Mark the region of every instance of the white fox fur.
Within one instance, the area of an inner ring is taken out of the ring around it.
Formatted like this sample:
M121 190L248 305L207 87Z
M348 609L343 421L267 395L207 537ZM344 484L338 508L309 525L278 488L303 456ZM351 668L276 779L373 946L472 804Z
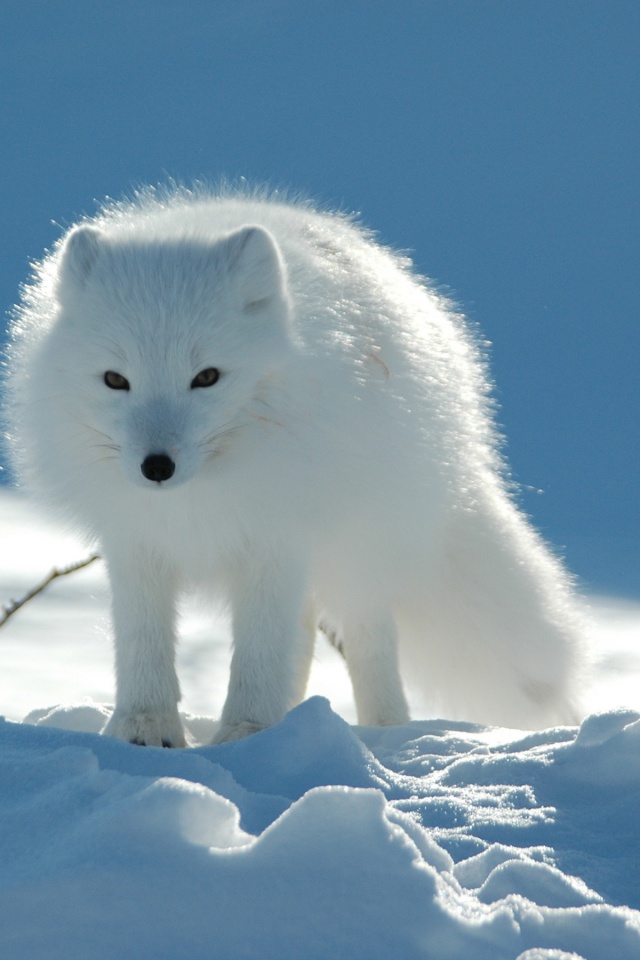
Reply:
M217 740L233 739L277 722L303 697L318 623L339 634L352 679L359 720L364 725L405 723L409 715L399 668L430 697L434 710L451 718L527 727L574 720L583 655L581 615L562 567L513 504L497 449L483 361L462 321L412 270L409 262L379 245L348 218L266 196L178 191L161 196L149 191L134 202L112 205L70 231L38 268L14 323L9 380L9 436L28 485L100 544L112 586L118 700L107 733L145 744L185 744L177 707L180 695L174 664L176 598L196 585L230 604L234 645L228 694ZM148 456L159 458L160 474L143 475Z

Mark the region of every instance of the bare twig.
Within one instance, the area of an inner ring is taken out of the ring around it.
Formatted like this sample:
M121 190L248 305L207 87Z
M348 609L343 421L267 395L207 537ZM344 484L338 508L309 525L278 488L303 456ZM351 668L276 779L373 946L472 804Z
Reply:
M342 638L338 632L338 630L326 621L322 620L318 625L319 630L323 633L330 644L340 655L344 659L346 659L344 650L344 646Z
M6 605L0 606L0 627L3 626L12 615L29 601L44 590L54 580L61 577L75 572L89 565L99 558L99 554L94 554L89 557L61 569L56 568L40 583L28 592L24 597L19 600L12 600Z

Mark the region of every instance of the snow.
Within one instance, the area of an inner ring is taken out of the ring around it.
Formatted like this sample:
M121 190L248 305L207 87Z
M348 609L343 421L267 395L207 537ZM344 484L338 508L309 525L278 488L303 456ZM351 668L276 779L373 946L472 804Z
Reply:
M0 956L9 960L163 960L218 958L225 960L378 960L637 960L640 956L640 720L639 604L600 600L594 603L600 651L589 716L580 727L526 732L429 719L391 728L357 728L344 666L329 645L320 643L309 697L278 726L238 742L208 747L228 676L228 627L221 616L189 605L184 610L179 669L192 748L174 751L137 747L98 736L110 710L113 687L104 572L97 563L53 584L0 629L0 761ZM0 491L0 602L19 597L53 567L82 558L86 550L45 523L13 491Z

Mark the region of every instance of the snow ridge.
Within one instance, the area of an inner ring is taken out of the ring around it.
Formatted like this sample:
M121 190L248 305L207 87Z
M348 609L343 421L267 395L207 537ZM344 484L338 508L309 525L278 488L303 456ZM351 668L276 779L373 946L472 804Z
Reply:
M211 957L293 960L322 958L483 960L554 960L576 956L589 960L636 960L640 953L640 839L633 815L640 800L640 714L627 710L590 717L580 729L558 728L531 734L433 720L384 729L349 727L322 697L313 697L291 712L280 725L237 743L179 751L139 748L96 735L109 709L92 703L33 712L23 725L5 720L0 726L0 949L10 960ZM193 736L210 734L211 721L186 717Z

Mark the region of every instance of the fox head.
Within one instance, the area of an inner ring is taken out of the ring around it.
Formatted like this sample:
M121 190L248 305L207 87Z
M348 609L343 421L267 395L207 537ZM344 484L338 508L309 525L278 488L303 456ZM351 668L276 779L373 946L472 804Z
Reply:
M123 232L115 236L91 226L81 226L70 232L61 251L56 288L55 350L49 372L78 427L77 440L95 463L116 459L130 482L149 489L173 487L185 482L233 443L234 435L256 423L266 391L295 347L285 265L273 236L260 226L246 226L213 241L190 236L160 239Z

